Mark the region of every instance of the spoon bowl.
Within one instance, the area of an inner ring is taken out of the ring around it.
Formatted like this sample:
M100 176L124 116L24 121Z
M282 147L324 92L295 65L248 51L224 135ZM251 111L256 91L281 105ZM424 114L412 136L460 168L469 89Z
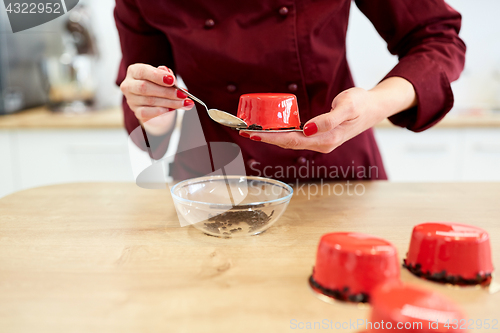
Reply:
M248 126L246 122L239 118L235 116L224 111L223 111L216 109L208 109L208 113L211 119L223 125L234 128L247 128Z
M176 85L172 86L180 91L181 91L192 99L204 106L210 118L219 124L233 128L247 128L248 124L241 119L227 112L216 109L208 109L205 103L190 93L186 90L181 88Z

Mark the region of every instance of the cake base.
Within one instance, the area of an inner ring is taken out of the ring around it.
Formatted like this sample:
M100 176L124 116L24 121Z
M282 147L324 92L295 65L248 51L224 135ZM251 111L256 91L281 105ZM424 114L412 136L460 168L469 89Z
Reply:
M406 258L403 263L403 267L407 269L413 274L419 277L432 281L443 283L448 283L456 285L482 285L487 286L490 284L492 276L491 273L488 273L483 275L477 274L476 278L472 279L466 279L460 276L448 275L445 270L437 273L430 273L429 271L425 272L421 270L421 265L419 264L412 265L407 263Z
M316 292L335 299L341 301L355 303L369 303L369 295L364 293L351 294L348 287L345 287L343 290L335 289L334 290L325 288L323 287L314 280L312 274L309 279L309 284L312 289Z
M264 129L261 125L254 124L252 124L247 127L248 128L238 128L238 130L249 131L264 131L262 132L269 131L285 131L296 130L298 131L303 130L304 124L301 124L299 128L295 127L291 127L275 128Z

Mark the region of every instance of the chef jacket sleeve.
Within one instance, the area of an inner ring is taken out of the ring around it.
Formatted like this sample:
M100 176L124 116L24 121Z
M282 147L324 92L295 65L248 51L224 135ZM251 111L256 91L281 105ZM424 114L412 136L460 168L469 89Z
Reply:
M119 86L125 78L128 68L131 64L140 63L148 64L156 67L163 65L168 67L175 71L175 67L170 43L166 35L148 24L142 16L139 8L136 4L136 0L117 0L114 12L115 20L119 35L122 52L122 57L116 82ZM143 130L135 130L141 125L133 112L128 105L124 97L122 104L123 108L125 127L134 143L143 150L147 150L147 146L150 146L149 152L152 157L158 159L162 157L166 152L172 131L160 137L156 137L148 134L147 139Z
M454 101L450 83L458 78L464 66L466 47L458 35L461 25L461 15L442 0L355 0L356 5L370 20L380 35L388 44L388 48L391 53L399 56L399 63L389 72L385 78L394 77L401 77L411 82L415 89L418 101L418 106L391 116L389 120L396 125L418 132L428 129L442 119L452 107Z

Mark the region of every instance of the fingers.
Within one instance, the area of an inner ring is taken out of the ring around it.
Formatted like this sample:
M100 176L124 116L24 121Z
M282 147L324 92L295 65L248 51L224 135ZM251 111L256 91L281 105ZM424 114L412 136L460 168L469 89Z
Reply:
M302 150L311 150L325 153L329 153L339 145L342 143L342 136L338 133L334 135L327 133L308 138L301 133L296 132L284 133L267 133L257 132L259 133L240 131L241 136L249 138L254 141L258 141L275 145L285 149Z
M365 91L359 88L352 88L342 92L332 101L332 110L328 113L322 114L308 121L304 127L304 133L306 136L310 136L331 131L338 127L342 122L353 120L357 118L356 108L359 103L359 100Z
M191 109L195 103L190 99L180 100L174 100L165 98L146 96L134 95L130 95L127 100L128 104L132 106L134 105L138 107L159 107L177 109Z
M142 124L148 134L154 135L158 136L163 135L172 130L175 125L175 112L166 112L168 113L161 114L155 117L148 119L142 120Z
M241 136L249 138L254 141L259 141L272 144L288 149L300 149L298 147L303 147L307 145L307 138L302 134L297 132L285 133L268 133L256 132L258 133L251 132L240 131ZM301 149L307 149L305 148L300 148Z
M122 86L122 91L125 93L129 93L141 96L157 97L170 99L175 100L181 100L187 98L187 95L181 91L173 88L167 88L145 80L131 80Z
M304 126L304 135L308 136L312 136L318 134L330 132L336 128L341 124L346 121L351 120L353 113L350 107L342 104L338 104L337 106L328 113L322 114L314 118L307 122Z
M176 110L171 108L155 107L140 107L136 109L135 113L137 118L143 121L147 121L153 118L158 116Z
M173 75L174 75L173 71L169 68L165 66L159 66L158 68L166 71Z
M240 135L252 140L276 145L284 149L305 150L310 150L325 153L329 153L342 144L345 140L345 128L342 126L338 126L335 130L308 137L303 134L298 132L282 133L269 133L240 131Z
M190 109L194 106L194 102L186 97L188 96L181 91L170 87L175 80L175 78L172 70L164 66L156 68L145 64L136 64L129 66L127 76L120 86L129 106L140 120L148 120L171 110L180 109Z
M173 72L164 66L160 66L163 68L156 68L150 65L144 64L133 64L128 67L127 77L129 76L136 80L144 80L152 82L160 86L169 87L175 84L176 80Z

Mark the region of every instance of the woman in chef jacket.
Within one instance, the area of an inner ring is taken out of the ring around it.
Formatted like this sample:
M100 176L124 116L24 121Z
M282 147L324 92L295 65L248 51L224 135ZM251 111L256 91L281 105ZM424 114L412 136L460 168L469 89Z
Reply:
M184 151L191 146L190 140L200 123L207 142L235 142L241 149L248 175L265 176L288 181L300 178L305 180L324 179L387 179L372 129L374 125L386 118L396 125L418 132L428 129L442 119L454 104L450 82L457 79L463 69L466 47L458 35L462 16L442 0L355 0L356 5L369 18L388 45L389 51L399 57L399 63L371 90L354 87L346 58L346 34L351 0L291 1L209 1L203 0L146 2L135 0L117 0L115 14L123 55L117 81L124 94L123 108L126 128L130 133L142 124L149 137L156 139L149 149L154 158L161 158L165 153L176 117L176 109L191 109L195 103L173 87L176 82L176 74L180 75L191 92L212 108L236 112L240 94L262 92L294 93L297 97L301 120L305 124L304 133L264 133L238 132L213 122L200 106L197 112L185 112L179 150ZM199 154L178 154L172 171L174 178L183 179L205 174ZM291 167L304 170L300 175L283 173ZM370 172L331 172L351 168ZM313 171L320 166L327 171L323 175Z

